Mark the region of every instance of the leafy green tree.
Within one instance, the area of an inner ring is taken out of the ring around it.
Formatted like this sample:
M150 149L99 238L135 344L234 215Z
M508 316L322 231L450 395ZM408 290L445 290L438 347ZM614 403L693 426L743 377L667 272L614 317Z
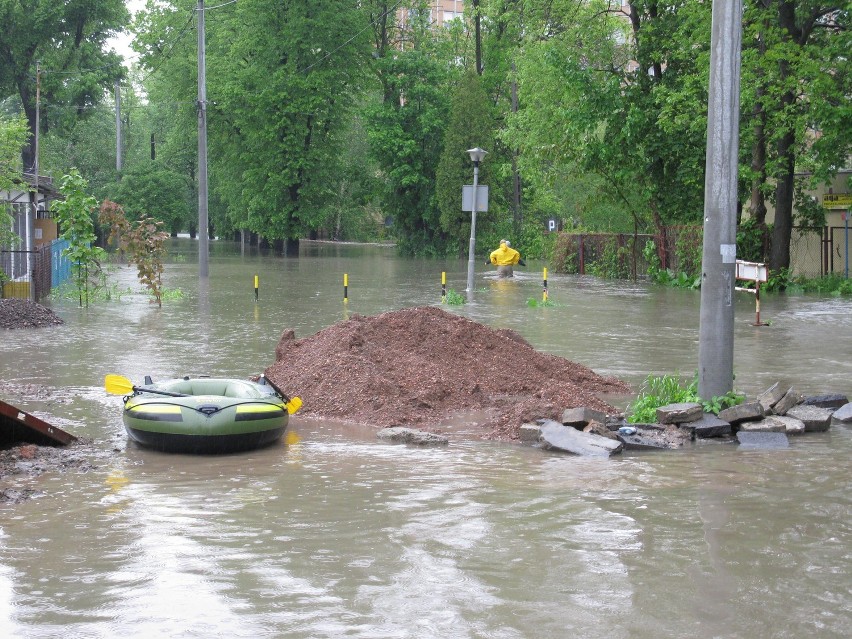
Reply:
M443 146L443 134L449 113L449 102L446 90L454 72L438 54L441 50L438 38L429 28L428 8L419 2L409 15L408 27L404 34L405 48L401 51L389 48L385 56L376 60L374 66L383 88L382 102L367 109L368 137L373 156L378 162L385 186L381 195L384 212L393 218L394 230L400 252L411 255L442 254L457 247L441 228L435 188L436 172Z
M790 266L790 246L796 202L805 202L803 190L829 181L848 161L852 148L849 132L852 128L852 108L849 103L852 81L848 51L852 46L849 9L845 3L825 0L756 0L747 3L744 19L743 86L744 112L750 116L743 135L750 156L742 170L751 184L750 210L760 226L765 228L766 200L772 201L776 207L768 267L777 274ZM825 224L821 210L801 205L799 222L804 226ZM808 179L796 178L797 173L810 175Z
M448 236L448 245L462 255L469 244L471 215L461 210L461 198L462 186L470 182L472 175L472 164L467 150L478 146L487 150L494 148L494 126L491 114L491 102L486 94L479 75L472 69L463 76L454 91L449 120L444 135L444 145L436 173L435 185L440 216L440 228ZM488 161L480 163L479 179L481 184L489 184L491 173ZM477 231L485 230L490 216L486 214L477 214Z
M283 4L270 0L264 0L247 5L237 4L210 30L208 64L218 71L208 76L208 93L213 103L210 110L212 162L212 175L219 179L216 190L225 202L235 226L249 229L271 240L295 240L321 223L321 209L333 196L332 186L341 169L347 126L360 88L361 64L368 54L364 14L350 3L338 0Z
M191 211L189 201L191 190L186 177L169 169L157 161L149 161L136 165L125 172L121 181L112 185L107 191L109 199L119 204L132 221L144 218L153 218L163 222L173 236L189 227Z
M24 143L27 135L26 122L20 117L10 119L0 115L0 191L9 191L19 187L22 180L20 150ZM8 247L19 239L12 231L12 220L5 207L0 207L0 246ZM3 274L0 269L0 280Z
M94 224L92 215L97 205L97 200L92 196L86 194L87 183L77 170L73 170L59 181L59 191L64 197L53 204L54 215L60 230L60 238L69 241L69 246L62 253L71 260L72 278L81 306L88 306L89 302L104 283L104 278L101 268L101 262L105 254L103 250L95 245L96 237Z
M73 106L75 110L60 112L65 116L52 119L42 116L41 131L46 134L50 128L85 115L89 108L103 99L105 89L124 73L118 54L105 51L107 39L127 24L129 15L123 0L84 0L73 2L62 0L39 0L28 2L17 0L0 0L0 21L3 25L0 35L0 97L5 98L14 95L19 98L31 133L35 133L37 77L41 83L41 99L44 104ZM35 165L35 141L33 137L23 149L22 158L26 171Z

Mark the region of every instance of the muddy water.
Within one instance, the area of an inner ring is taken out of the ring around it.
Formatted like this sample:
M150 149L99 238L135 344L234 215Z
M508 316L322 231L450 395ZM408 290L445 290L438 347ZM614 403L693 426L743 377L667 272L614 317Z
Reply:
M262 257L213 242L209 284L200 292L193 242L174 241L165 284L186 294L158 310L137 294L82 310L67 301L52 304L67 324L40 331L7 331L0 342L0 379L47 391L22 406L95 443L94 470L44 474L35 483L43 497L0 509L0 637L294 637L433 638L670 637L842 637L850 626L850 493L852 433L846 426L795 439L788 450L748 451L711 441L678 452L630 454L609 461L552 455L516 446L471 441L464 437L465 420L448 425L457 436L446 450L420 450L377 443L368 427L293 418L288 443L251 453L213 458L157 454L126 444L119 399L103 392L104 373L161 378L187 373L243 377L269 366L282 329L305 337L348 316L439 302L441 269L447 271L448 289L464 290L467 262L400 260L390 249L304 245L299 258ZM473 303L451 310L494 326L515 328L539 349L567 357L639 385L648 373L693 372L697 365L697 293L550 275L551 308L531 308L526 301L541 298L540 273L532 263L515 282L495 281L479 268ZM736 386L753 394L778 380L809 392L852 392L852 301L810 297L764 298L761 315L773 325L754 328L754 298L737 297ZM137 289L131 270L116 274L123 283ZM343 304L343 273L349 277L348 304ZM259 274L259 301L254 301L253 275Z

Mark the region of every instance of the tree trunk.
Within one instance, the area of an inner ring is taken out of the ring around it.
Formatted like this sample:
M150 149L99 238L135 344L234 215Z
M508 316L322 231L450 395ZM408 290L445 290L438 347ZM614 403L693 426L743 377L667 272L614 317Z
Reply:
M480 8L480 0L472 0L472 6L474 15L475 33L475 63L476 73L481 76L483 72L482 59L481 25Z
M784 166L783 174L778 175L775 193L775 218L770 253L769 269L773 273L777 273L782 269L790 267L790 248L793 223L794 177L795 154L794 150L795 136L794 132L788 130L779 141L777 146L779 160Z

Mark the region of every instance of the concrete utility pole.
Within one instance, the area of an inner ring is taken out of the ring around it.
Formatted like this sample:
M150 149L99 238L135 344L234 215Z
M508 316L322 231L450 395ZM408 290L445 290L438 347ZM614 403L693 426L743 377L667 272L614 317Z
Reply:
M209 274L208 263L209 245L208 218L207 148L206 87L205 32L204 0L199 0L197 9L198 17L198 161L198 186L199 206L198 215L199 253L199 278L207 278Z
M699 332L699 394L705 401L723 395L733 389L733 327L734 313L733 296L735 284L738 157L742 0L713 1L706 163L700 321Z

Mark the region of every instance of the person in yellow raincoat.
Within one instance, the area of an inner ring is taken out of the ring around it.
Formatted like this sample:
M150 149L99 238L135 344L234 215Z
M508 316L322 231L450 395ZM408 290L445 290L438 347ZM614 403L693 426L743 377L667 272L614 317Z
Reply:
M492 264L497 266L497 273L498 277L513 277L513 265L518 264L525 266L525 262L521 258L520 254L517 250L512 249L508 240L502 239L499 248L491 252L489 259L485 264Z

